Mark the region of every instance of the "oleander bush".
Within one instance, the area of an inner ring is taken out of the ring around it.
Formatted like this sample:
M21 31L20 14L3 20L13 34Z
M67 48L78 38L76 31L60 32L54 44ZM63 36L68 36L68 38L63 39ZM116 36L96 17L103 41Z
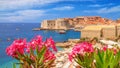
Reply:
M105 45L101 48L100 49L94 48L93 49L93 45L91 43L87 42L84 42L77 44L73 47L72 51L69 55L69 59L72 63L74 61L78 63L81 68L120 68L120 51L118 47L109 48L107 47L109 46Z
M19 61L20 62L16 64L19 64L19 68L49 68L53 63L56 57L55 57L54 53L57 52L57 48L56 48L54 40L51 38L46 39L46 41L44 41L42 40L42 36L39 36L39 35L35 37L29 42L27 42L26 39L17 39L14 41L13 42L11 45L6 48L6 52L8 56L11 56ZM16 65L14 63L13 67L15 68Z

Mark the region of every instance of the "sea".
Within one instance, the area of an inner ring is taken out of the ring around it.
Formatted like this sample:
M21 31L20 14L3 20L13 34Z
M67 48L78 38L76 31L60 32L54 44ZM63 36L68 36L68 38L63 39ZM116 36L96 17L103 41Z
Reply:
M34 36L39 35L41 35L43 38L43 40L47 40L45 39L51 37L53 38L55 42L63 42L68 40L69 39L79 39L81 34L80 32L77 32L73 30L69 30L65 32L67 33L63 34L60 34L56 31L45 30L35 31L31 30L34 28L36 28L40 27L40 23L0 23L0 68L13 68L12 65L12 64L18 62L13 58L11 57L6 55L5 51L6 47L10 45L14 40L14 39L21 38L26 38L28 42L29 40L30 42L30 38L31 40ZM58 47L57 48L58 50L62 50L62 48Z

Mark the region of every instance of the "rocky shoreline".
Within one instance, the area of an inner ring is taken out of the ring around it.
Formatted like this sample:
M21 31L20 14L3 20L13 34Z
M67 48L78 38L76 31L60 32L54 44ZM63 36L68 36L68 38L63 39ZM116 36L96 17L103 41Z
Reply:
M62 47L64 49L62 51L58 51L55 55L56 55L56 59L54 63L52 68L76 68L77 64L77 63L69 61L68 56L68 55L72 50L73 46L81 39L69 39L68 41L64 42L58 42L57 41L56 46Z
M63 29L54 29L42 28L34 28L31 30L35 31L44 30L52 30L59 31L61 30L65 31L73 29L75 31L82 31L80 30L84 28L75 28Z

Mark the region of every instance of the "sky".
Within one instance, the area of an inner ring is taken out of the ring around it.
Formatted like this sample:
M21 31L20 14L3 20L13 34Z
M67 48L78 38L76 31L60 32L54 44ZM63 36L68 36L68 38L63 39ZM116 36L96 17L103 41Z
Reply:
M0 0L0 23L41 23L44 19L49 20L59 18L71 18L79 16L100 16L104 18L108 18L114 20L118 19L119 17L120 19L120 0Z

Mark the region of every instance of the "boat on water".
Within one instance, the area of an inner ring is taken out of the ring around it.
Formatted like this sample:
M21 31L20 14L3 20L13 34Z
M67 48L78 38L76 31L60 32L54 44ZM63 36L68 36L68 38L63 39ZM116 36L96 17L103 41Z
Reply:
M61 34L65 34L67 32L64 30L59 30L58 32Z
M10 41L12 39L8 38L7 37L7 41Z
M35 28L31 30L35 31L39 31L41 29L39 28Z
M16 31L20 30L18 29L20 28L16 28Z

